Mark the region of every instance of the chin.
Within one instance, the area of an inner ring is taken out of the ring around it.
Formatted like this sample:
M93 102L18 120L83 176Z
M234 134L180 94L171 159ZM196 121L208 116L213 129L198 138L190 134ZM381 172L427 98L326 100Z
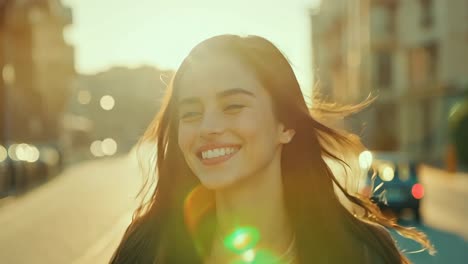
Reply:
M230 182L220 181L215 181L209 180L211 181L201 181L202 185L206 188L210 190L215 191L224 189L228 188L234 184Z
M199 177L200 180L202 185L206 188L215 191L225 189L234 186L240 180L236 178L238 177L224 177L220 178L213 175L205 175L205 177Z

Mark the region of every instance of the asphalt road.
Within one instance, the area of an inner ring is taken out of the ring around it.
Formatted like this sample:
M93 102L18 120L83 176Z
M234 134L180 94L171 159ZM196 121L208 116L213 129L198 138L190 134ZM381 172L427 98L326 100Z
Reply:
M415 227L424 232L429 238L435 247L437 251L435 255L431 256L427 251L419 252L421 248L420 245L413 241L402 237L394 232L392 232L393 237L396 239L399 247L413 263L418 264L463 264L467 262L468 258L468 242L460 236L455 234L422 225L416 225L413 223L408 223L408 225Z
M110 256L125 228L131 220L131 213L136 204L134 199L138 184L138 177L134 172L132 165L126 158L117 158L110 160L103 160L84 163L68 169L61 175L21 197L2 202L0 209L0 263L10 264L23 263L49 264L80 263L105 263Z
M12 264L27 263L61 264L65 263L80 264L106 263L114 250L131 218L131 214L137 203L134 198L141 183L136 162L127 156L113 159L88 162L69 168L53 180L18 198L0 201L0 263ZM435 206L426 203L422 215L428 215L428 223L436 223L436 228L425 226L419 226L432 240L439 252L433 257L424 252L407 255L416 263L467 263L468 255L468 241L461 236L465 223L459 223L463 219L451 219L448 226L443 225L448 213L440 209L442 203L453 203L454 201L441 194L434 194L433 197L444 201L426 199ZM410 252L420 248L414 243L394 235L398 239L400 248ZM456 206L460 205L446 204L445 207ZM465 217L459 215L448 217Z

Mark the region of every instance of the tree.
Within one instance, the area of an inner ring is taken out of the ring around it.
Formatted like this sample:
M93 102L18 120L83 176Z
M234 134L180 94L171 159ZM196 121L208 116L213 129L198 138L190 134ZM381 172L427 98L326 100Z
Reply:
M449 120L451 139L454 145L457 161L464 167L468 167L468 92L463 101L455 105L452 109L450 113Z

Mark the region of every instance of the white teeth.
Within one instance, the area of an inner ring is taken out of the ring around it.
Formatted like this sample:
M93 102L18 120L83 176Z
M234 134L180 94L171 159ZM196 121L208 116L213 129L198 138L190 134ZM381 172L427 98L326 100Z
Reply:
M222 156L229 155L235 152L237 150L234 148L217 148L219 149L215 149L202 152L202 157L203 159L207 159L214 158Z

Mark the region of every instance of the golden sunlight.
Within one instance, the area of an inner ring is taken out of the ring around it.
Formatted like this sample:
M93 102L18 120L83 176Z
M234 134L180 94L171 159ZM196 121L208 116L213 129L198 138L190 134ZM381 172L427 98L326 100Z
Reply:
M227 33L245 35L251 34L260 35L273 41L288 57L292 63L299 81L308 95L311 86L310 29L308 17L308 8L315 7L319 0L297 0L279 4L273 4L269 1L260 0L255 2L242 0L229 2L225 1L205 0L199 1L195 4L191 1L141 1L137 3L126 0L105 0L101 1L81 0L67 0L63 1L73 9L73 23L65 32L65 37L75 48L77 71L81 73L95 73L116 65L135 67L145 64L175 70L194 45L211 36Z

